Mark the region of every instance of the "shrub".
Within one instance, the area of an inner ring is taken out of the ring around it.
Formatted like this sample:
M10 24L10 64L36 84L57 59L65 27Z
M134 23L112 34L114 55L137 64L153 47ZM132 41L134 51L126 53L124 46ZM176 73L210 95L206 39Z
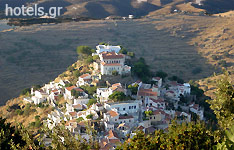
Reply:
M26 96L30 95L31 89L30 88L26 88L22 90L20 94L21 95L26 95Z
M117 91L113 92L109 97L109 99L116 101L122 101L126 99L126 96L123 92Z
M93 60L97 60L100 59L98 55L94 55L93 58Z
M114 70L112 71L112 75L117 76L118 75L118 71Z
M96 103L98 101L94 99L90 99L88 103L87 104L88 107L92 106L91 105Z
M80 117L75 120L78 122L78 123L84 120L83 117Z
M93 115L91 114L89 115L87 115L86 118L88 119L92 119L93 117Z
M219 60L220 58L220 57L216 55L212 55L211 58L214 60Z
M218 66L219 65L223 67L227 67L227 64L225 60L221 60L218 62Z
M88 46L81 46L77 47L77 53L79 54L88 55L92 54L92 49Z

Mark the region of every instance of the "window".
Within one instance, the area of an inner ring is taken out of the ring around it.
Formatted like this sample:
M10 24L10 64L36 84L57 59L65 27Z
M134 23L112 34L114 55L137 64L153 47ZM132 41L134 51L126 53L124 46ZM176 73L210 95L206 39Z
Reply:
M129 106L129 109L131 109L131 106Z
M136 109L136 106L134 106L134 109Z
M131 120L128 121L131 122Z
M155 117L154 118L155 120Z
M149 118L152 119L152 117Z
M117 119L114 120L117 121Z
M122 109L125 111L125 108Z

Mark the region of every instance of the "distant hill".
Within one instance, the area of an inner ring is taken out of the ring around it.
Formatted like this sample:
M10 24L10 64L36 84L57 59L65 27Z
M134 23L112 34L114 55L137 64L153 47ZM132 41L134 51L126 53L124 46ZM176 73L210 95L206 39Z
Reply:
M201 6L197 6L199 7L206 10L209 13L213 13L211 14L217 13L221 13L226 12L232 10L234 10L234 0L204 0L201 2L202 4Z
M129 16L127 15L142 16L147 15L149 12L154 11L161 8L161 7L155 5L147 2L142 2L135 0L82 0L29 0L0 0L0 10L3 11L5 10L5 4L7 4L12 7L21 7L22 5L33 6L38 3L38 7L45 7L45 12L49 13L48 12L49 7L62 7L64 8L61 13L65 16L68 17L79 17L77 16L96 18L104 18L110 16Z

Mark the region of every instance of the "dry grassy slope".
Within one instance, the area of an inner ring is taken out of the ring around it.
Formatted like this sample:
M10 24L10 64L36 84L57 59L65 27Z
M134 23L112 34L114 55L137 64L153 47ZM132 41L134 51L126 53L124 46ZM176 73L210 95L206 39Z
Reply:
M234 80L234 49L233 45L234 41L234 37L233 17L209 17L205 16L173 15L173 17L168 17L170 16L165 17L165 20L155 21L156 28L160 30L166 30L170 32L173 36L182 38L187 39L188 44L193 45L197 51L202 57L206 59L208 64L215 67L217 71L218 70L225 69L218 63L223 60L227 62L226 68L230 73L230 79ZM202 88L206 91L209 96L213 94L215 84L214 81L220 77L218 76L215 77L211 76L212 77L205 78L198 81ZM212 57L217 56L218 58L217 60Z
M9 122L13 124L14 125L19 124L17 123L22 123L25 127L29 127L28 126L31 122L35 122L35 116L39 115L40 117L40 119L45 118L46 118L48 114L52 111L52 107L42 108L37 107L33 106L31 106L31 109L35 109L37 111L29 113L29 115L17 115L15 111L16 110L8 111L6 110L10 109L8 108L14 105L17 105L22 108L23 111L26 104L26 103L23 102L23 98L21 95L20 97L10 100L6 103L6 105L0 107L0 117L7 118L7 122ZM37 130L32 130L35 131Z

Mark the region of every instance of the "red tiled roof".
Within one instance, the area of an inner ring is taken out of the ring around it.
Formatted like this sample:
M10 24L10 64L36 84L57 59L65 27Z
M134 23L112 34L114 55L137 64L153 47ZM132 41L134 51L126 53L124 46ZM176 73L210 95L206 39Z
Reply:
M70 91L74 88L76 88L76 86L72 86L65 88L69 91Z
M73 105L73 108L78 109L80 109L81 108L82 110L82 105L78 104L77 105Z
M162 79L159 77L153 77L153 79L158 80Z
M161 110L157 110L153 111L153 114L156 115L161 114L165 115L165 112Z
M152 89L140 89L138 92L138 96L157 96L157 92L153 92Z
M112 87L117 86L121 86L121 83L116 83L112 85Z
M124 58L124 55L122 54L117 54L114 52L109 52L105 53L102 53L103 60L104 59L120 59Z
M111 110L107 112L111 115L109 116L113 117L118 116L118 113L114 111Z
M121 64L119 63L108 63L102 62L101 64L104 66L121 66Z
M158 103L159 102L160 103L164 102L164 99L160 98L156 99L150 98L153 102Z
M118 136L116 132L112 130L109 130L107 134L109 139L114 137L117 138L118 138Z
M83 92L83 90L75 86L72 86L65 88L70 91L74 89L75 90L79 92Z
M77 113L75 112L69 112L69 114L73 117L77 115Z
M87 73L82 75L81 74L80 78L84 78L89 76L91 75Z

